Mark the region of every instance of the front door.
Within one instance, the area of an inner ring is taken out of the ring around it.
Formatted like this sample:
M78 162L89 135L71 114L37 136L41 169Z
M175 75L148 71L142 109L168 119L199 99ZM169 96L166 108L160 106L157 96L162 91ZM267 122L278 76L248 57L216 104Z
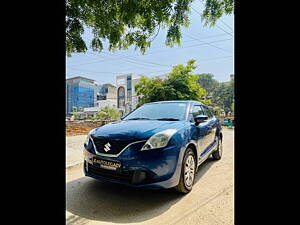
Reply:
M213 116L213 115L210 111L206 106L202 105L203 110L205 115L208 117L207 124L207 134L206 138L207 138L206 142L207 146L208 147L213 144L214 144L216 134L217 126L217 118Z
M192 131L191 129L192 134L191 135L193 140L195 140L197 144L197 155L198 159L200 156L205 150L208 145L207 135L209 131L208 126L209 125L208 122L204 122L195 126L194 122L193 120ZM204 115L204 113L200 105L194 105L192 111L192 115L194 119L197 115Z

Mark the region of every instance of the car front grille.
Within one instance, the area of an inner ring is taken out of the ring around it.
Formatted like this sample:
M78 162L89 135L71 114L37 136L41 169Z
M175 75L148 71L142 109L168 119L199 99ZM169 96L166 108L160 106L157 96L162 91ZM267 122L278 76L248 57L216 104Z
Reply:
M93 176L106 178L114 180L122 181L127 183L131 183L133 175L133 171L121 171L108 170L97 167L92 165L88 163L88 174L92 175Z
M107 154L118 154L128 145L134 141L120 140L116 139L114 140L101 136L92 136L93 141L95 145L97 152Z

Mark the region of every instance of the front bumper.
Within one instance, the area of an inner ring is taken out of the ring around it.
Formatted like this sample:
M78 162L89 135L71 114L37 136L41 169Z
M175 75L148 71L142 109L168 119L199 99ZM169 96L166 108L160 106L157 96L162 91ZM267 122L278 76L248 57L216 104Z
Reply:
M125 151L117 157L105 157L94 154L84 149L84 172L85 176L89 176L98 180L128 185L133 187L150 188L170 188L176 186L179 182L182 158L182 154L181 147L177 147L173 145L160 149L156 149L144 151ZM115 171L101 168L93 162L93 158L122 163L121 167Z

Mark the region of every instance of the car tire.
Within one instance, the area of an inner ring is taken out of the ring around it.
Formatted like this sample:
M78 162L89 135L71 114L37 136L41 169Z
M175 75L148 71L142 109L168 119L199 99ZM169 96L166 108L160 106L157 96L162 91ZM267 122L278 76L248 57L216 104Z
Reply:
M213 159L218 160L220 160L222 156L223 148L222 143L222 139L219 137L217 137L217 146L218 144L217 150L215 150L212 154Z
M196 157L192 149L191 148L187 148L185 154L183 158L181 172L179 184L175 187L176 191L183 193L188 193L192 190L193 182L194 184L195 175L197 167L196 162Z

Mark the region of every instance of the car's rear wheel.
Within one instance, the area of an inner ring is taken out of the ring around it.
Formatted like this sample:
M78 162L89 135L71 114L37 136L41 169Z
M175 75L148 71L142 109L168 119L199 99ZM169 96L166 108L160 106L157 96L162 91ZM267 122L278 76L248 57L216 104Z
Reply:
M181 173L179 184L175 187L176 190L183 193L187 193L191 191L194 181L196 170L196 158L194 153L192 149L188 148L185 153L182 164L182 168Z
M217 137L217 150L215 150L212 154L213 159L218 160L220 160L222 156L223 149L222 144L222 139L219 137Z

